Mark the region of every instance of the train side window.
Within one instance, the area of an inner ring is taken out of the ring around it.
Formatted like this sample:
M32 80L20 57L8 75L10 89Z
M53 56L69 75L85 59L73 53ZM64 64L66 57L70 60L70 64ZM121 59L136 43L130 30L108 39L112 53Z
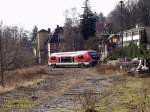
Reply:
M51 60L56 60L56 57L51 57Z
M84 57L85 56L82 55L78 56L78 59L83 59Z

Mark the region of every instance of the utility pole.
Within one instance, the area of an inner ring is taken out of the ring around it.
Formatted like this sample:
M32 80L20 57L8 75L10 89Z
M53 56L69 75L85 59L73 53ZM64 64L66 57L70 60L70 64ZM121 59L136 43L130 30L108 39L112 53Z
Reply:
M122 44L121 42L122 48L122 56L124 54L123 45L123 1L120 1L121 7L121 34Z
M1 29L0 32L0 58L1 66L0 64L1 70L1 84L3 88L4 86L4 81L3 74L4 76L3 71L3 58L2 54L3 56L2 51L2 42L1 33Z

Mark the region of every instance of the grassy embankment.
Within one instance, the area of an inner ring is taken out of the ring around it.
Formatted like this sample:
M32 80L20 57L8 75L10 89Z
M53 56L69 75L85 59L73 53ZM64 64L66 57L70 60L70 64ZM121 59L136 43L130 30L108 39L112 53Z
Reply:
M44 67L46 66L35 66L35 67L20 69L19 69L12 71L8 71L4 72L4 87L1 87L0 85L0 94L7 92L19 87L26 87L33 84L37 83L41 81L47 77L47 72L46 74Z
M150 112L150 77L144 78L136 78L127 76L125 72L122 72L122 80L119 81L115 83L115 82L109 87L106 90L106 94L110 94L105 97L99 100L99 104L98 102L97 107L98 112ZM97 70L101 73L111 74L118 73L120 72L117 66L99 66Z

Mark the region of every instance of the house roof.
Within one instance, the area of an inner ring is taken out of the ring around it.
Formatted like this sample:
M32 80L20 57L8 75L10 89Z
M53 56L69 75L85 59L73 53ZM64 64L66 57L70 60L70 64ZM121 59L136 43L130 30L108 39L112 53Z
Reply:
M120 36L116 34L111 34L108 38L107 40L109 40L115 36Z
M51 38L50 41L50 43L58 43L59 41L59 39L58 34L56 34L54 33Z
M123 33L127 33L132 31L136 31L143 30L146 28L144 27L139 27L137 28L133 28L128 30L124 30ZM120 33L122 32L118 32L118 35L122 34Z
M59 34L63 34L63 28L61 27L57 27L55 30L55 31L50 39L50 43L58 43L59 41Z
M42 30L38 31L38 33L43 32L48 32L48 31L44 29L40 29Z

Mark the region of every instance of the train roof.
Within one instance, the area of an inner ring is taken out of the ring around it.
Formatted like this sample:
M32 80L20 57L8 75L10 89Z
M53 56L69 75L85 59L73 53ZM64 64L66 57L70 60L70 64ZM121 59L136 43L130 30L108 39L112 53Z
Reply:
M93 50L87 50L83 51L79 51L67 52L61 52L57 53L53 53L49 56L73 56L82 55L87 52L94 52L92 51L96 52Z

